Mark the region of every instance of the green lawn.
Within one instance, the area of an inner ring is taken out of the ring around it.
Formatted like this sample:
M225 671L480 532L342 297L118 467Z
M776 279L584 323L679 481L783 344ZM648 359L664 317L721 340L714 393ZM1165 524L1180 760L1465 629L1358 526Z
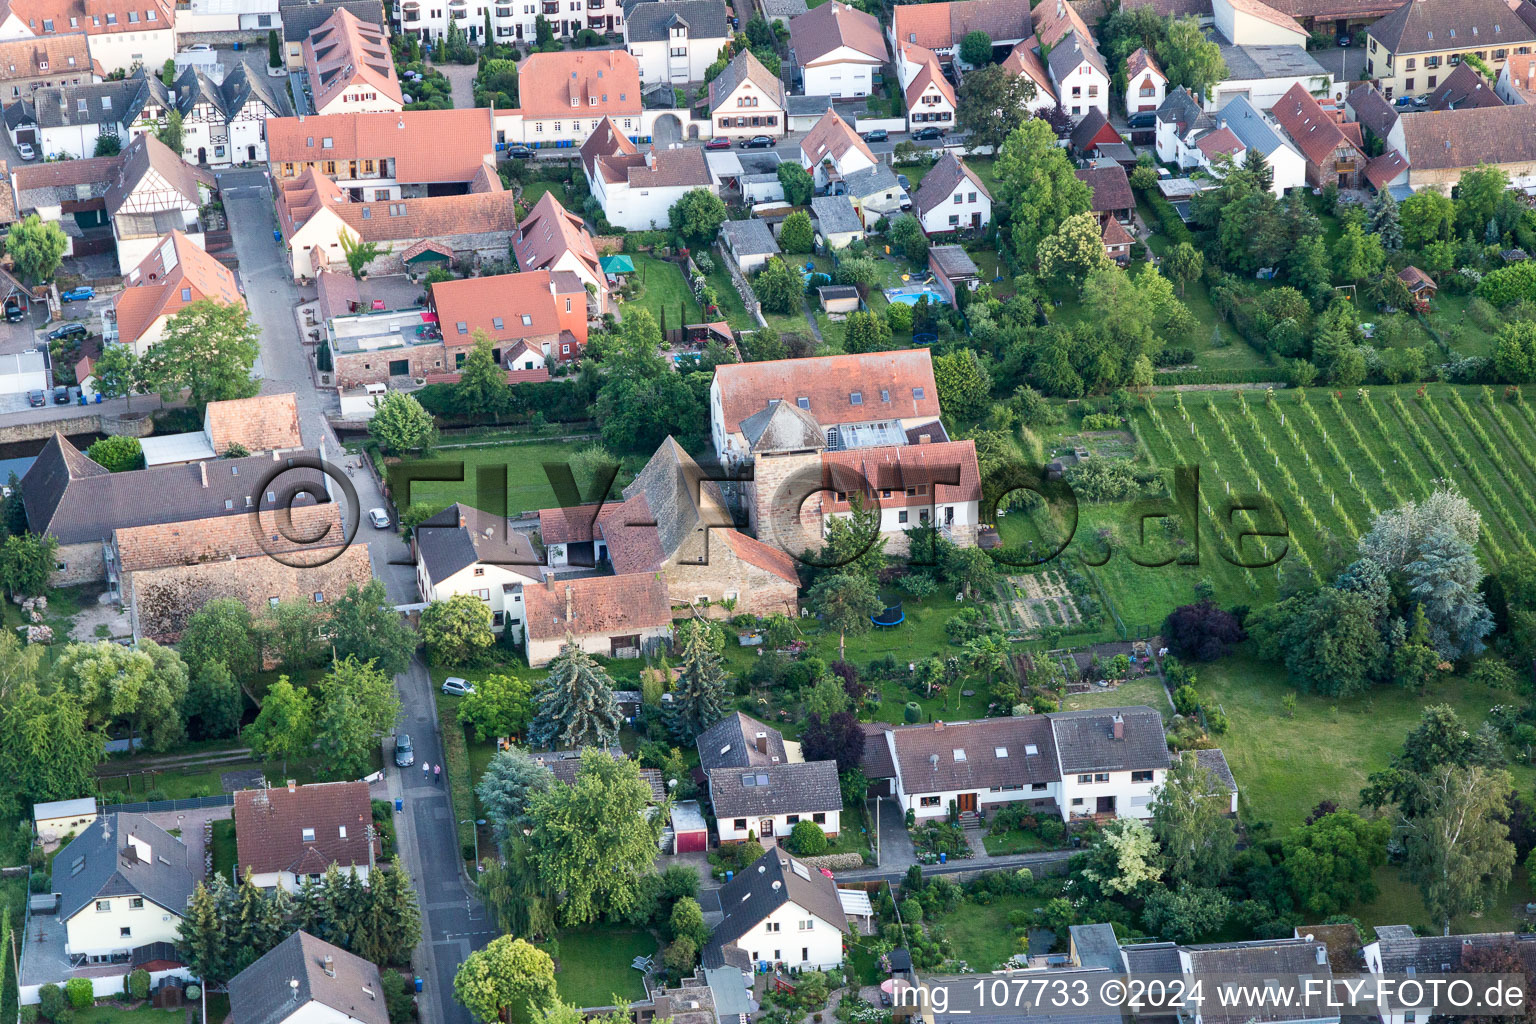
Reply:
M733 328L740 330L751 330L758 326L755 320L748 314L743 297L732 280L728 270L723 265L722 258L712 252L711 257L715 263L715 268L706 278L719 297L720 311Z
M1431 302L1427 319L1430 325L1451 347L1458 356L1477 356L1492 357L1496 348L1497 338L1467 315L1467 307L1474 296L1441 291ZM1443 358L1437 346L1433 359Z
M73 1011L75 1024L170 1024L181 1021L185 1015L185 1009L159 1009L146 1005L131 1010L112 1002L100 1002L86 1009Z
M545 463L563 463L586 443L577 442L536 441L461 448L436 448L427 461L444 462L463 462L463 481L420 481L411 483L409 503L424 503L440 508L459 502L480 508L495 499L489 496L483 501L479 496L478 467L506 467L506 514L515 517L525 511L554 507L560 504L545 472ZM404 494L394 494L398 507L405 508L408 503ZM590 496L583 492L581 498L585 500Z
M636 307L648 309L659 324L671 329L683 326L678 320L680 315L686 317L685 323L696 323L702 318L701 311L684 277L682 270L675 265L648 255L636 253L632 255L636 270L634 277L640 284L639 294L634 301L620 304L621 319L625 310Z
M317 761L289 762L285 776L281 762L238 761L184 769L140 770L135 759L126 759L104 766L111 776L99 779L103 795L113 802L131 802L143 800L148 790L157 790L169 799L185 799L194 797L218 795L224 792L221 781L222 773L234 771L257 770L264 772L270 783L286 777L295 779L301 784L334 780L325 766ZM381 755L373 751L373 771L381 765Z
M1048 896L1030 895L1001 897L986 905L980 905L968 900L962 902L952 910L926 918L928 924L942 926L952 944L955 959L964 961L975 972L985 972L998 967L1020 950L1009 919L1010 912L1017 910L1031 911L1047 902Z
M1115 688L1067 695L1063 701L1063 710L1075 710L1142 705L1152 707L1166 714L1172 713L1163 686L1155 673L1138 679L1128 681Z
M213 822L212 849L213 860L212 865L213 876L222 876L227 880L232 880L237 863L237 853L235 824L232 818Z
M1272 821L1281 831L1301 822L1320 801L1328 799L1353 808L1369 773L1385 768L1428 704L1449 703L1457 710L1467 728L1475 730L1486 718L1489 708L1508 696L1453 678L1422 695L1395 688L1377 688L1362 696L1345 700L1296 693L1282 667L1242 655L1197 667L1199 690L1204 700L1226 712L1230 731L1217 737L1240 788L1244 819ZM1528 764L1511 768L1519 789L1528 791L1536 773ZM1282 697L1295 693L1298 702L1292 719L1281 710Z
M983 844L988 854L994 856L1008 855L1041 851L1055 848L1048 844L1035 832L1016 829L1002 833L988 833L983 838Z
M631 1002L645 998L645 992L640 973L629 965L636 956L659 957L658 943L653 936L642 931L611 927L560 932L558 936L559 952L556 979L558 993L561 999L578 1007L611 1006L617 999Z

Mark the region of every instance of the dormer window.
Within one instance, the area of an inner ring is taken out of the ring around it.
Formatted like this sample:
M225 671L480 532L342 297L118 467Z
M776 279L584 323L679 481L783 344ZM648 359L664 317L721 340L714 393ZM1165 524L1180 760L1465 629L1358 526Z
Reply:
M855 406L862 405L863 398L861 392L852 392L850 395L850 404Z
M522 326L532 326L532 318L530 314L521 314Z
M494 329L499 330L503 329L503 319L500 317L493 317L493 325Z
M316 833L314 828L302 828L302 841L307 842L314 842L316 838Z
M810 398L802 396L797 398L796 403L798 407L804 410L808 410L810 406L809 399Z

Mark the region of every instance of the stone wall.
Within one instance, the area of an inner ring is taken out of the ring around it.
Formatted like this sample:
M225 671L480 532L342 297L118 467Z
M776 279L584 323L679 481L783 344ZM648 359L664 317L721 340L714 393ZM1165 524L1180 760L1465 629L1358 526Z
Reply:
M56 569L50 578L50 585L54 587L72 586L95 582L103 582L106 578L106 566L102 542L97 541L59 546L56 555L57 562L63 565L64 569Z
M389 363L403 359L410 363L409 377L422 378L431 373L451 372L445 347L441 343L354 353L332 353L334 370L333 384L342 388L354 388L373 383L386 383L390 380Z
M700 597L708 597L710 604L701 610L710 617L723 618L742 613L763 616L782 613L793 617L798 615L798 585L740 559L721 538L715 537L708 546L708 565L672 564L666 567L669 598L674 607L692 604ZM727 592L736 593L737 599L735 609L729 612L722 603Z
M0 443L7 443L47 439L57 432L67 436L96 433L137 437L148 437L153 431L154 425L149 411L112 414L103 412L91 406L78 406L78 413L55 418L31 420L0 426ZM147 405L154 400L150 397L138 397L138 401Z
M759 456L753 460L753 477L744 486L750 530L761 542L795 555L808 548L818 548L821 544L819 517L815 515L818 495L809 491L809 481L819 479L821 462L819 453ZM786 484L793 477L802 477L808 482L795 486ZM812 513L808 521L804 515L807 509Z
M452 247L456 261L470 256L478 264L505 264L507 269L516 270L510 252L512 233L504 231L486 232L440 236L432 239ZM378 276L408 273L400 254L420 239L404 239L380 243L388 249L368 265L369 276ZM344 260L331 262L328 269L340 273L351 273Z
M224 562L172 567L128 573L123 576L123 600L132 610L135 635L169 643L178 639L191 615L212 600L231 597L240 600L257 618L266 615L272 600L313 602L316 592L322 595L321 603L329 603L344 594L350 585L365 586L373 577L367 546L356 544L344 549L335 559L319 567L293 568L267 556Z

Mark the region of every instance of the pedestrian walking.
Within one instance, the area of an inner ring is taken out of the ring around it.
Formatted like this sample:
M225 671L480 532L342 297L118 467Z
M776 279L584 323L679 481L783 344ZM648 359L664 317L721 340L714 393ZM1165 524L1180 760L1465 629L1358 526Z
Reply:
M441 781L441 764L437 764L433 769L434 779L439 785Z
M431 762L424 762L423 766L424 780L430 777L431 769Z

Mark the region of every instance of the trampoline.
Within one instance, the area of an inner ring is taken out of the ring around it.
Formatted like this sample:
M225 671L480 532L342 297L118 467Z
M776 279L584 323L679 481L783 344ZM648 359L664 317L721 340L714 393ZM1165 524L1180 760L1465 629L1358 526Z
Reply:
M881 628L889 628L897 626L904 622L904 614L902 604L898 603L884 609L878 616L871 616L871 621L874 626Z

